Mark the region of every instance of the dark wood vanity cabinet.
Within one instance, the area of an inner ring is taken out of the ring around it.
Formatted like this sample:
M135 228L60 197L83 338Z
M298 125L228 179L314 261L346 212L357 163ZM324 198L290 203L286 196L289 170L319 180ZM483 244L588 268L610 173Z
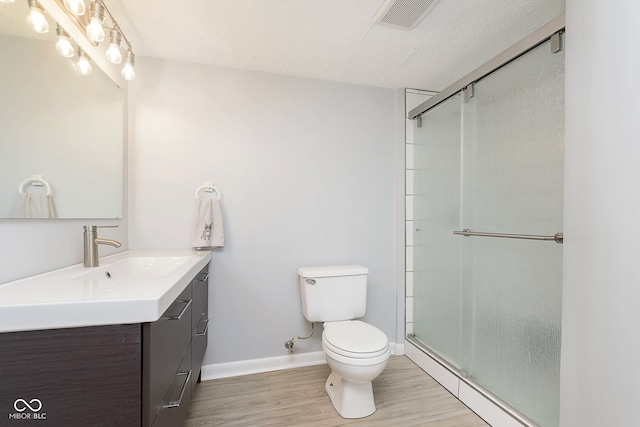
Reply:
M117 325L4 333L0 334L0 426L108 426L179 427L184 423L195 384L198 379L207 342L208 304L207 265L196 276L158 321L150 323Z
M205 266L157 322L143 324L143 348L148 348L149 352L143 352L143 394L149 397L143 400L142 416L143 426L164 427L174 427L181 426L186 416L192 393L199 376L206 345L206 326L209 318L204 315L208 312L208 270ZM204 346L201 345L204 336Z
M0 337L0 426L108 426L139 426L141 421L142 386L141 381L142 361L141 324L133 324L65 329L2 333Z

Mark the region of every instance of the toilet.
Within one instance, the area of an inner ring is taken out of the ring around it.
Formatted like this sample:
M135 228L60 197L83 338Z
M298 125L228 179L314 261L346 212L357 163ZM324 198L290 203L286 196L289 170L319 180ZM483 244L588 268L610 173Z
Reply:
M383 372L391 353L388 339L384 333L375 327L357 319L365 315L366 305L368 268L357 265L342 265L344 266L301 267L298 271L300 279L302 305L304 317L310 322L323 322L322 347L331 372L324 386L336 411L344 418L362 418L372 414L376 410L373 393L372 381Z

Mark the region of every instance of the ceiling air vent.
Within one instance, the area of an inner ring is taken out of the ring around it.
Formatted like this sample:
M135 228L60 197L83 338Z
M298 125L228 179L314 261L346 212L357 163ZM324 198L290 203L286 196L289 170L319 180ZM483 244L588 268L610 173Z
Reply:
M433 8L437 4L439 0L385 0L385 1L374 18L374 22L386 24L410 30L416 26Z

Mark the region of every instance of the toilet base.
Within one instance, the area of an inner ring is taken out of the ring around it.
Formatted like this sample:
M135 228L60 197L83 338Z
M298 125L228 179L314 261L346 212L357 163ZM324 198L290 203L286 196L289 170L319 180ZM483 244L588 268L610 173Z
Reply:
M339 375L332 371L327 380L325 385L325 389L336 411L344 418L362 418L373 414L376 410L373 394L373 390L371 381L360 383L355 383L344 380Z

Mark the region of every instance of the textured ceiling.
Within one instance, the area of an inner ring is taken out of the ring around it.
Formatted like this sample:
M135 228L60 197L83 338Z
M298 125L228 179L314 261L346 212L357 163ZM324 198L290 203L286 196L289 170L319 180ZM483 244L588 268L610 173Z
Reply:
M136 55L211 64L313 78L394 88L401 87L441 90L538 28L564 12L564 0L440 0L426 18L410 31L382 24L374 24L373 19L384 0L103 0L133 45Z

